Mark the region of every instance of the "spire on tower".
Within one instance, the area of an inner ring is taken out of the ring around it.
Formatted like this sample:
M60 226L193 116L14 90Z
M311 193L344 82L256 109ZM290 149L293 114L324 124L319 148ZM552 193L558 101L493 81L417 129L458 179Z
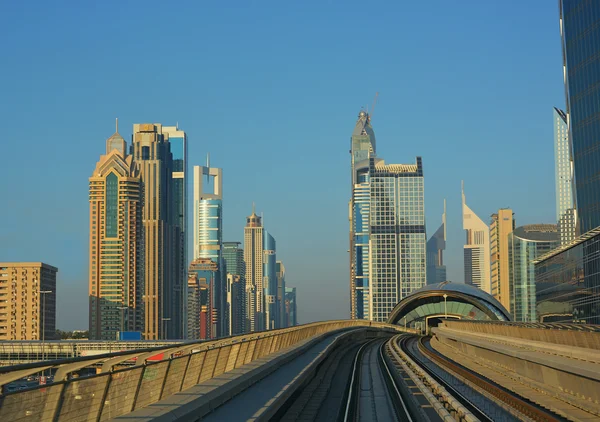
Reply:
M116 118L116 133L118 133L118 118Z

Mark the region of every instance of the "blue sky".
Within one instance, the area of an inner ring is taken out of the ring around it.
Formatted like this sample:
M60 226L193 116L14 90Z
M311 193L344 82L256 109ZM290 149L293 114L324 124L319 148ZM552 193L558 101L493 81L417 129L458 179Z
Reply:
M460 181L464 179L468 204L485 222L498 207L513 207L518 225L555 221L552 107L564 105L557 1L524 1L434 0L426 2L281 1L195 2L106 1L102 2L0 2L2 57L0 69L0 117L3 129L0 171L0 260L44 261L58 267L58 329L87 328L88 179L118 116L121 134L129 141L133 123L154 122L179 126L188 133L190 165L203 164L209 151L212 165L224 168L224 227L226 240L242 240L244 221L255 201L269 231L277 238L278 256L286 264L288 284L298 287L299 322L349 317L347 202L350 194L349 140L359 109L370 105L376 92L380 93L373 120L379 155L389 163L412 163L419 154L424 162L427 228L431 235L440 223L443 198L448 200L448 243L446 257L449 280L463 280Z

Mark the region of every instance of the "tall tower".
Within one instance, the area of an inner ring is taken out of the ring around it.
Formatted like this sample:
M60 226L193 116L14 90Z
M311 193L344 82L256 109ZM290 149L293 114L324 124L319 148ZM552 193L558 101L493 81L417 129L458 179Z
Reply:
M263 283L265 298L265 311L266 329L270 330L280 328L278 304L277 299L278 292L277 283L276 256L276 242L273 236L265 230L263 230L264 239L263 244L264 249L263 256Z
M265 327L265 305L263 281L263 230L261 217L256 214L253 206L252 214L247 217L247 223L244 230L244 259L246 267L246 296L249 327L247 331L262 331Z
M556 213L556 222L557 220L561 244L564 245L569 243L575 239L576 235L576 211L574 205L573 192L572 157L569 142L567 118L565 112L555 107L553 113L555 164Z
M446 267L444 264L443 255L446 245L446 200L444 200L444 210L442 216L442 223L438 229L427 242L427 284L434 284L446 281Z
M228 305L230 312L230 319L231 335L243 334L246 330L247 321L246 300L245 294L246 288L246 271L244 259L244 251L240 246L241 242L223 242L223 256L228 278L231 276L231 283L228 279L228 288L236 288L235 294L230 294L228 289ZM237 288L238 282L240 285L238 290Z
M464 184L462 184L462 198L463 228L466 232L466 239L464 247L464 271L465 283L473 285L488 293L491 293L490 276L490 237L489 228L467 205L464 190Z
M140 169L131 156L126 154L126 143L119 133L117 124L117 130L106 142L106 154L101 156L89 180L90 223L89 236L89 338L99 340L115 340L118 331L142 331L144 326L143 314L144 270L142 211L143 197Z
M187 223L187 217L188 197L187 193L188 177L187 142L187 134L177 126L162 126L163 135L168 136L172 155L172 197L171 201L175 240L176 244L174 253L176 277L175 281L173 315L174 320L179 321L183 329L176 338L187 338L186 332L187 326L186 286L188 258L187 253L187 238L188 234Z
M349 215L350 231L349 235L351 315L351 319L371 319L369 312L370 306L370 300L369 239L370 232L369 228L370 208L371 201L370 196L370 176L369 172L370 158L376 156L376 141L369 114L361 109L351 137L350 153L351 157L351 197L349 203Z
M205 258L212 260L218 269L214 287L211 291L211 304L213 316L217 321L217 331L219 336L228 336L228 325L224 323L226 303L227 296L225 291L226 275L224 271L224 265L222 251L223 246L222 235L222 169L210 167L208 161L206 166L194 166L194 259Z
M175 309L178 271L176 257L179 252L179 238L176 231L172 203L172 157L168 136L163 135L161 124L134 124L132 152L134 162L138 165L142 182L144 203L142 212L144 235L144 264L145 272L144 295L145 326L144 337L149 340L166 339L167 335L171 338L181 338L183 330L180 322L177 318L179 314Z
M490 276L491 284L491 293L508 311L510 308L509 266L508 253L508 236L515 228L514 212L510 209L506 208L499 210L491 216L492 220L490 226L490 252L491 272Z
M277 300L279 316L279 328L287 328L287 323L285 305L285 267L282 261L278 260L276 264L277 278Z

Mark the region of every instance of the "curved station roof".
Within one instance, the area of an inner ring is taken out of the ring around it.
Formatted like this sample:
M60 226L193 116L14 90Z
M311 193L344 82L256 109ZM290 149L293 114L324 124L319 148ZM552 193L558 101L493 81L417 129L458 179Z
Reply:
M417 321L425 321L430 317L444 317L475 320L506 321L511 321L510 313L493 297L479 288L462 283L446 281L445 282L429 285L413 292L398 303L392 311L387 322L393 324L405 324L412 327Z

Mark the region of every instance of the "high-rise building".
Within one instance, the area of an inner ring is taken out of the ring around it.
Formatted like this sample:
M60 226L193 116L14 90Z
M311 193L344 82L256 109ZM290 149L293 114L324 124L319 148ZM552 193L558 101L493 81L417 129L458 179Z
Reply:
M56 332L56 280L57 268L41 262L0 262L0 340L30 340L53 339Z
M280 318L279 327L283 328L287 327L287 323L285 307L285 267L282 261L278 260L276 264L277 280L277 298L278 310Z
M264 229L263 234L264 238L263 243L264 252L263 261L263 282L265 302L265 311L266 329L270 330L280 328L279 321L280 317L278 309L277 296L278 291L277 286L276 253L276 242L273 236Z
M351 198L349 202L350 240L350 277L351 319L371 319L370 308L369 251L370 220L370 177L369 173L370 157L375 156L376 150L375 136L368 113L361 111L351 137Z
M228 333L231 335L237 335L245 333L245 284L241 279L240 275L227 273L227 277L226 286L227 298L225 318L228 329Z
M561 244L567 244L574 240L576 236L576 213L574 205L573 193L572 160L569 142L567 118L565 112L555 107L553 112L554 130L555 172L556 202L556 212Z
M490 272L490 238L489 227L467 206L463 183L462 190L462 198L463 228L466 232L466 240L464 246L464 273L465 283L478 287L487 293L491 293Z
M511 209L505 208L499 210L491 216L492 219L490 227L490 257L491 269L490 273L491 285L491 293L507 310L510 309L509 263L508 260L508 235L513 232L515 225L514 215Z
M534 224L518 227L508 235L509 279L510 311L514 321L533 322L537 321L535 268L534 261L558 246L560 243L557 226L553 224Z
M264 254L263 245L263 230L261 217L256 214L253 206L253 211L251 215L247 217L246 225L244 231L244 260L246 268L246 310L248 314L248 325L247 329L251 332L265 330L265 304L263 280L263 258Z
M228 306L231 311L230 326L232 330L229 334L233 335L245 333L247 329L246 294L246 286L244 252L240 246L241 242L223 242L223 257L225 264L227 274L233 276L232 283L240 283L241 289L235 296L228 297Z
M106 142L106 153L101 156L89 180L89 279L89 338L97 340L114 340L120 331L143 331L144 325L143 301L144 283L144 271L142 211L143 195L139 168L132 155L127 155L126 143L119 133L118 129Z
M417 157L415 164L386 164L382 159L376 158L375 138L368 113L361 110L351 140L352 195L349 205L350 235L351 318L385 321L393 308L402 298L426 284L426 247L423 170L421 157Z
M189 267L187 291L187 324L188 338L193 340L200 339L198 340L214 339L220 337L220 323L218 311L215 305L219 301L215 294L222 275L217 263L209 258L198 258L193 260Z
M560 0L560 27L563 56L563 68L566 96L566 119L571 146L575 184L575 193L579 233L583 234L600 226L600 180L597 175L600 164L600 126L597 122L600 116L600 103L597 99L597 87L600 80L600 74L597 70L600 63L600 32L597 27L596 18L600 13L600 1Z
M370 320L382 322L387 321L389 315L397 303L412 292L426 285L426 240L424 202L424 186L422 162L421 157L416 157L416 164L395 164L385 165L382 159L371 158L370 175L371 195L370 218L370 252L369 256L370 278Z
M285 298L286 320L286 326L290 327L298 325L297 318L296 287L285 287Z
M163 134L162 124L134 124L132 149L133 161L138 164L143 188L143 203L142 214L144 234L144 253L143 257L144 267L144 337L148 340L171 338L182 338L184 329L179 318L180 310L174 309L178 305L176 288L184 286L179 281L178 256L181 252L178 234L176 228L178 217L174 211L173 200L173 165L168 134Z
M444 199L444 211L442 215L442 224L427 242L427 284L437 284L447 280L446 271L446 267L444 264L443 255L446 245L446 202Z
M175 261L175 268L178 273L175 281L174 292L173 319L181 321L181 326L185 329L187 326L186 305L186 295L187 258L187 206L188 202L187 193L188 177L187 154L187 134L176 126L163 126L163 134L168 135L172 156L172 197L171 204L173 208L174 224L175 247L180 251L174 255ZM179 338L186 338L186 334L184 330Z
M226 315L225 311L227 302L226 283L227 279L225 271L221 271L224 267L223 255L222 251L223 247L222 234L223 230L222 205L222 169L210 167L207 162L207 166L194 166L194 259L202 258L211 259L219 269L220 278L216 280L214 287L211 293L213 298L212 311L216 316L218 336L228 336L228 325L225 320ZM207 183L203 182L205 177Z

